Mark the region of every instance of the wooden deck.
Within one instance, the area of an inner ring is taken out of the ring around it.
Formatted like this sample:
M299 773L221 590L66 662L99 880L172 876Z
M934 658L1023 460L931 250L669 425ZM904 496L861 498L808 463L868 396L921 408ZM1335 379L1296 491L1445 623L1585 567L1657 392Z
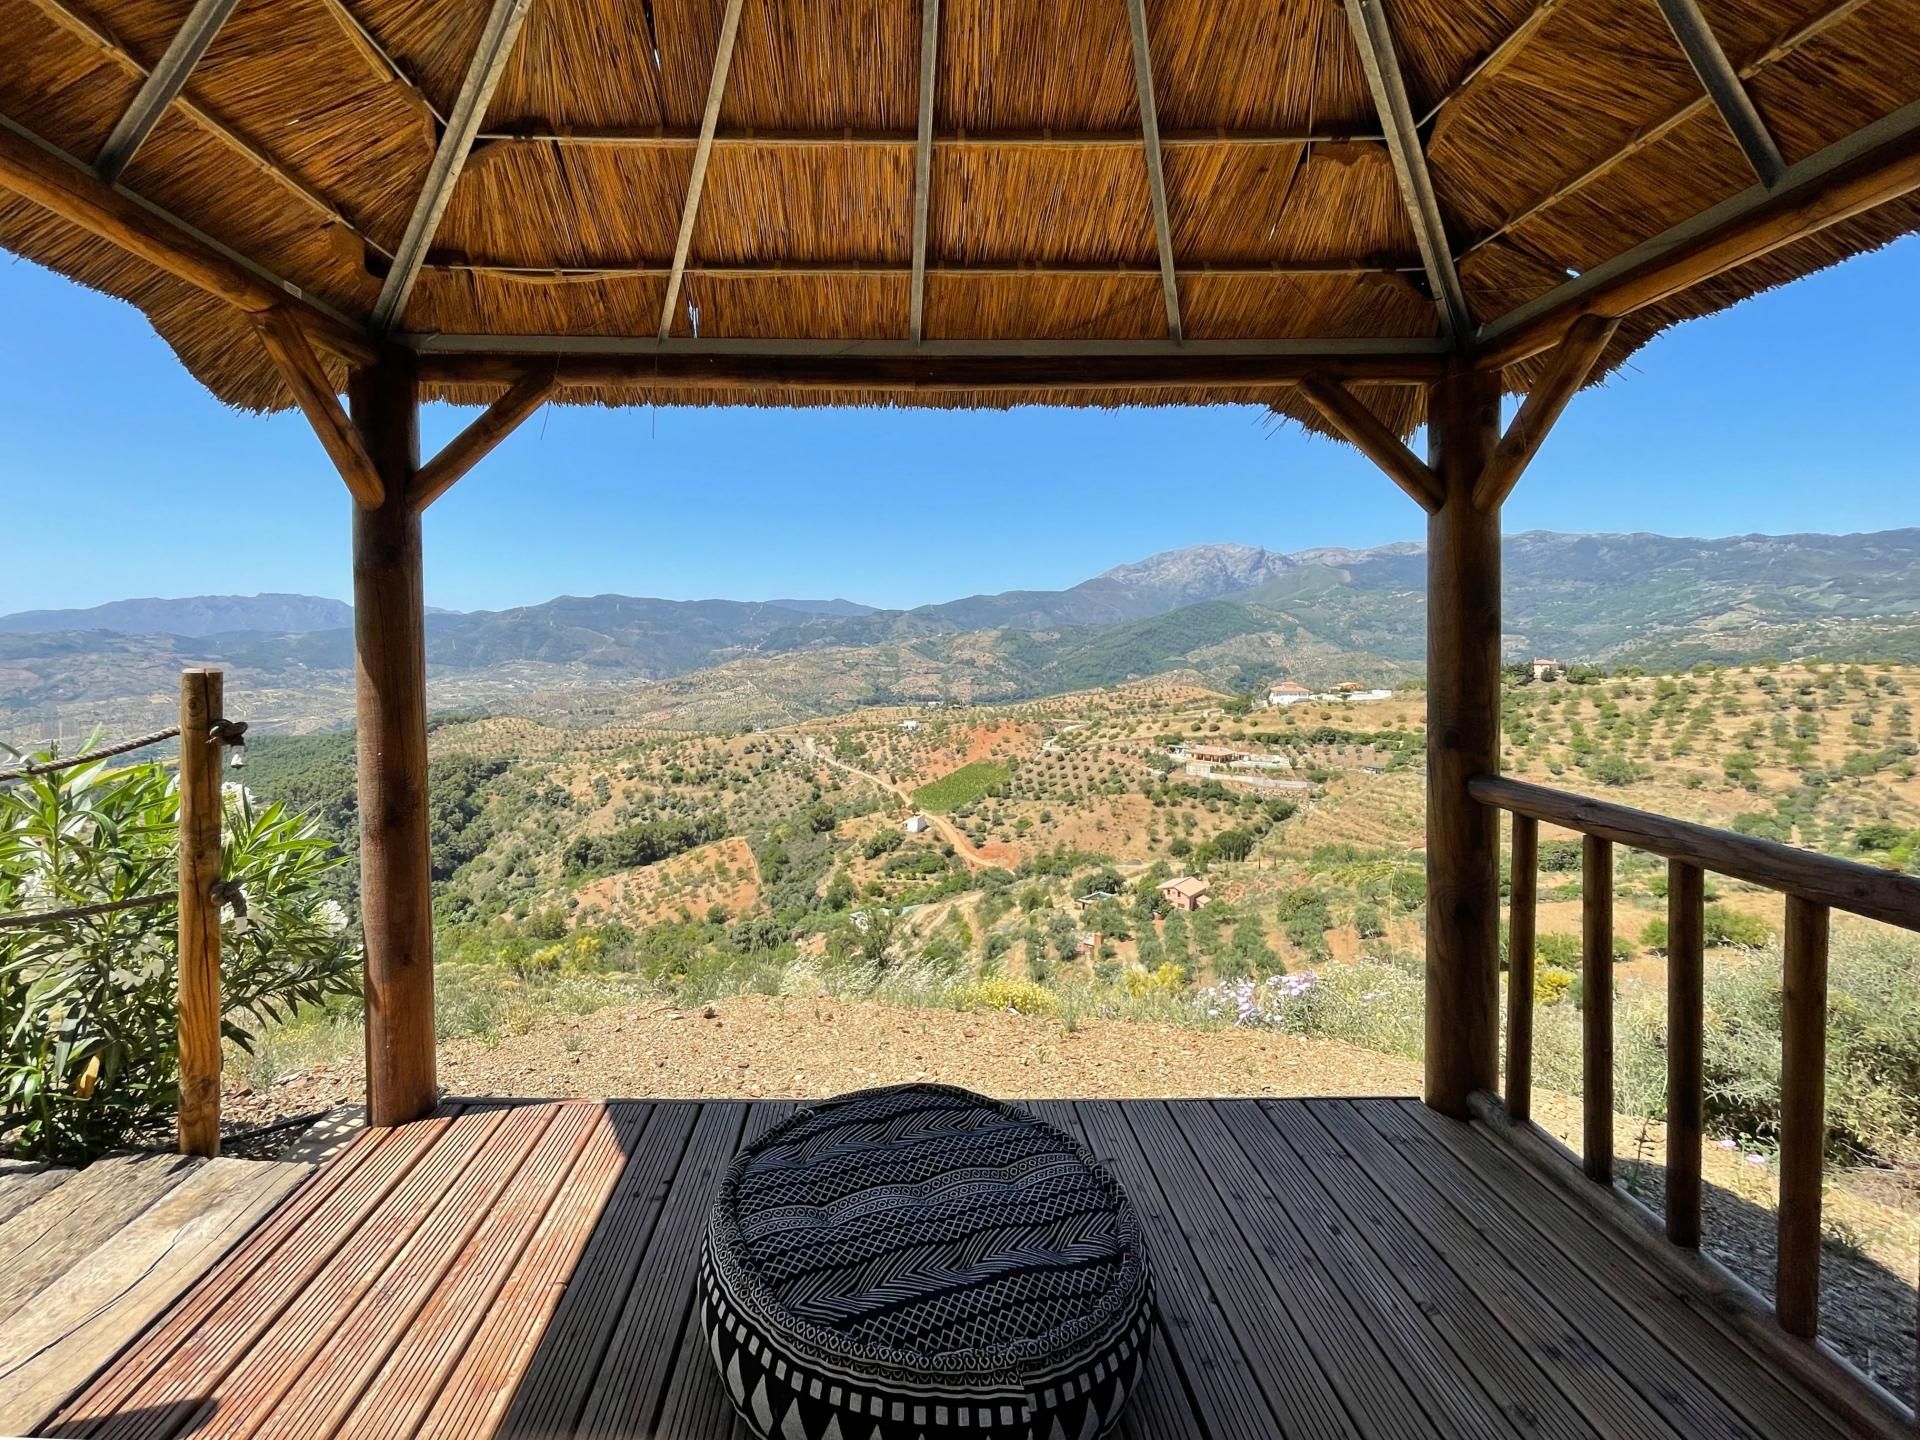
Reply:
M1135 1440L1267 1440L1271 1437L1610 1437L1614 1440L1839 1439L1850 1431L1748 1349L1677 1274L1629 1249L1480 1131L1404 1101L1041 1102L1039 1112L1080 1134L1117 1172L1142 1213L1155 1269L1162 1330L1123 1432ZM46 1434L104 1436L646 1436L688 1440L741 1436L694 1326L692 1290L701 1226L714 1181L735 1149L792 1110L791 1104L717 1101L450 1105L425 1122L361 1134L43 1428Z

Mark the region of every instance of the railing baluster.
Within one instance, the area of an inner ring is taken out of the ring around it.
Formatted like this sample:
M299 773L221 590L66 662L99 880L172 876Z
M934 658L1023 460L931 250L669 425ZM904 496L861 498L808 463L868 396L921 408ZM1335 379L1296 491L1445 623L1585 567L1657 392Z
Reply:
M178 869L178 987L176 1007L178 1032L178 1145L182 1154L212 1156L219 1153L221 1089L221 902L213 896L222 872L221 744L213 737L213 726L223 718L223 673L217 670L187 670L181 674Z
M1508 935L1508 1025L1505 1094L1506 1109L1515 1122L1529 1119L1533 1052L1538 822L1529 817L1513 816L1510 870L1510 917Z
M1669 866L1668 923L1668 1051L1666 1223L1668 1238L1678 1245L1697 1249L1701 1239L1701 1161L1703 1136L1704 988L1704 875L1697 866L1674 860Z
M1610 842L1591 835L1583 837L1582 917L1583 921L1583 1152L1585 1173L1599 1184L1613 1183L1613 1072L1614 1048L1612 956L1613 926L1613 854Z
M1822 1182L1826 1129L1824 1073L1829 925L1828 907L1788 894L1785 909L1778 1247L1775 1306L1780 1325L1791 1333L1809 1338L1817 1334L1819 1318Z

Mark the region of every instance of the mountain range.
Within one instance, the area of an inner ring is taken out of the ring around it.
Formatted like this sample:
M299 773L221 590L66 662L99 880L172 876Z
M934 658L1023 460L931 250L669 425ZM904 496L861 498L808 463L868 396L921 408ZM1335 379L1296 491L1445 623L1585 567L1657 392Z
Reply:
M567 597L505 611L429 612L426 643L435 704L575 715L638 715L666 723L758 723L879 701L1016 699L1176 671L1213 686L1254 687L1275 678L1389 680L1419 673L1424 653L1424 547L1410 542L1363 550L1312 549L1286 553L1236 543L1192 546L1118 566L1067 589L1014 591L888 610L848 600L682 601L615 595ZM1506 654L1659 666L1771 656L1920 659L1920 529L1865 534L1676 538L1647 534L1517 533L1503 543ZM352 611L340 601L292 594L119 601L85 610L42 610L0 617L0 732L12 737L161 714L183 664L221 663L286 726L331 725L351 715Z

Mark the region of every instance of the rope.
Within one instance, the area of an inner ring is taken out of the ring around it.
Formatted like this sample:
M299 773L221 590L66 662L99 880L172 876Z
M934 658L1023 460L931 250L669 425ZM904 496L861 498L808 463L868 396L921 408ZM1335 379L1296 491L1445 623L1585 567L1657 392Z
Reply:
M51 922L100 915L129 909L166 904L178 899L178 891L167 891L147 895L130 897L60 910L30 914L0 916L0 930L26 928Z
M0 784L72 768L101 759L109 758L145 748L179 736L181 731L177 726L160 732L131 739L115 745L98 748L78 755L31 764L11 771L0 771Z

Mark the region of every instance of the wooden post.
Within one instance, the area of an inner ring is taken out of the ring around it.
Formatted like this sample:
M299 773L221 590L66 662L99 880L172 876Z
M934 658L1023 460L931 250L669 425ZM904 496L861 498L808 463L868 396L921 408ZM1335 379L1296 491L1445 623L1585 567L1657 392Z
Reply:
M1597 1183L1611 1185L1613 1177L1614 1117L1613 928L1613 855L1610 841L1591 835L1583 837L1582 917L1583 933L1582 1013L1583 1021L1583 1164L1586 1174Z
M1828 907L1788 894L1785 908L1780 1149L1780 1188L1775 1306L1780 1325L1792 1334L1812 1338L1819 1328L1822 1184L1826 1132L1824 1079L1829 923Z
M1476 482L1499 440L1499 385L1494 375L1454 368L1429 391L1429 464L1438 479L1442 501L1428 516L1427 867L1425 1101L1435 1109L1464 1119L1472 1092L1497 1088L1499 1078L1498 814L1469 795L1468 781L1499 768L1500 510L1479 510L1471 499Z
M182 1154L212 1156L219 1153L221 1088L221 904L214 891L222 877L221 743L212 737L212 726L223 717L223 673L216 670L184 670L180 686L180 719L178 909L178 1144Z
M389 353L373 366L352 372L349 394L351 412L383 481L383 501L375 508L353 507L353 558L357 668L358 790L360 815L369 1124L390 1126L421 1117L437 1102L430 890L421 522L409 499L419 462L418 388L410 357Z
M1509 871L1508 1028L1505 1092L1507 1114L1518 1123L1529 1120L1533 1040L1538 861L1538 821L1516 814L1512 821L1512 841Z
M1704 1114L1704 876L1699 867L1676 860L1669 864L1668 969L1668 1042L1666 1222L1669 1239L1676 1244L1697 1249L1701 1239L1701 1162Z

